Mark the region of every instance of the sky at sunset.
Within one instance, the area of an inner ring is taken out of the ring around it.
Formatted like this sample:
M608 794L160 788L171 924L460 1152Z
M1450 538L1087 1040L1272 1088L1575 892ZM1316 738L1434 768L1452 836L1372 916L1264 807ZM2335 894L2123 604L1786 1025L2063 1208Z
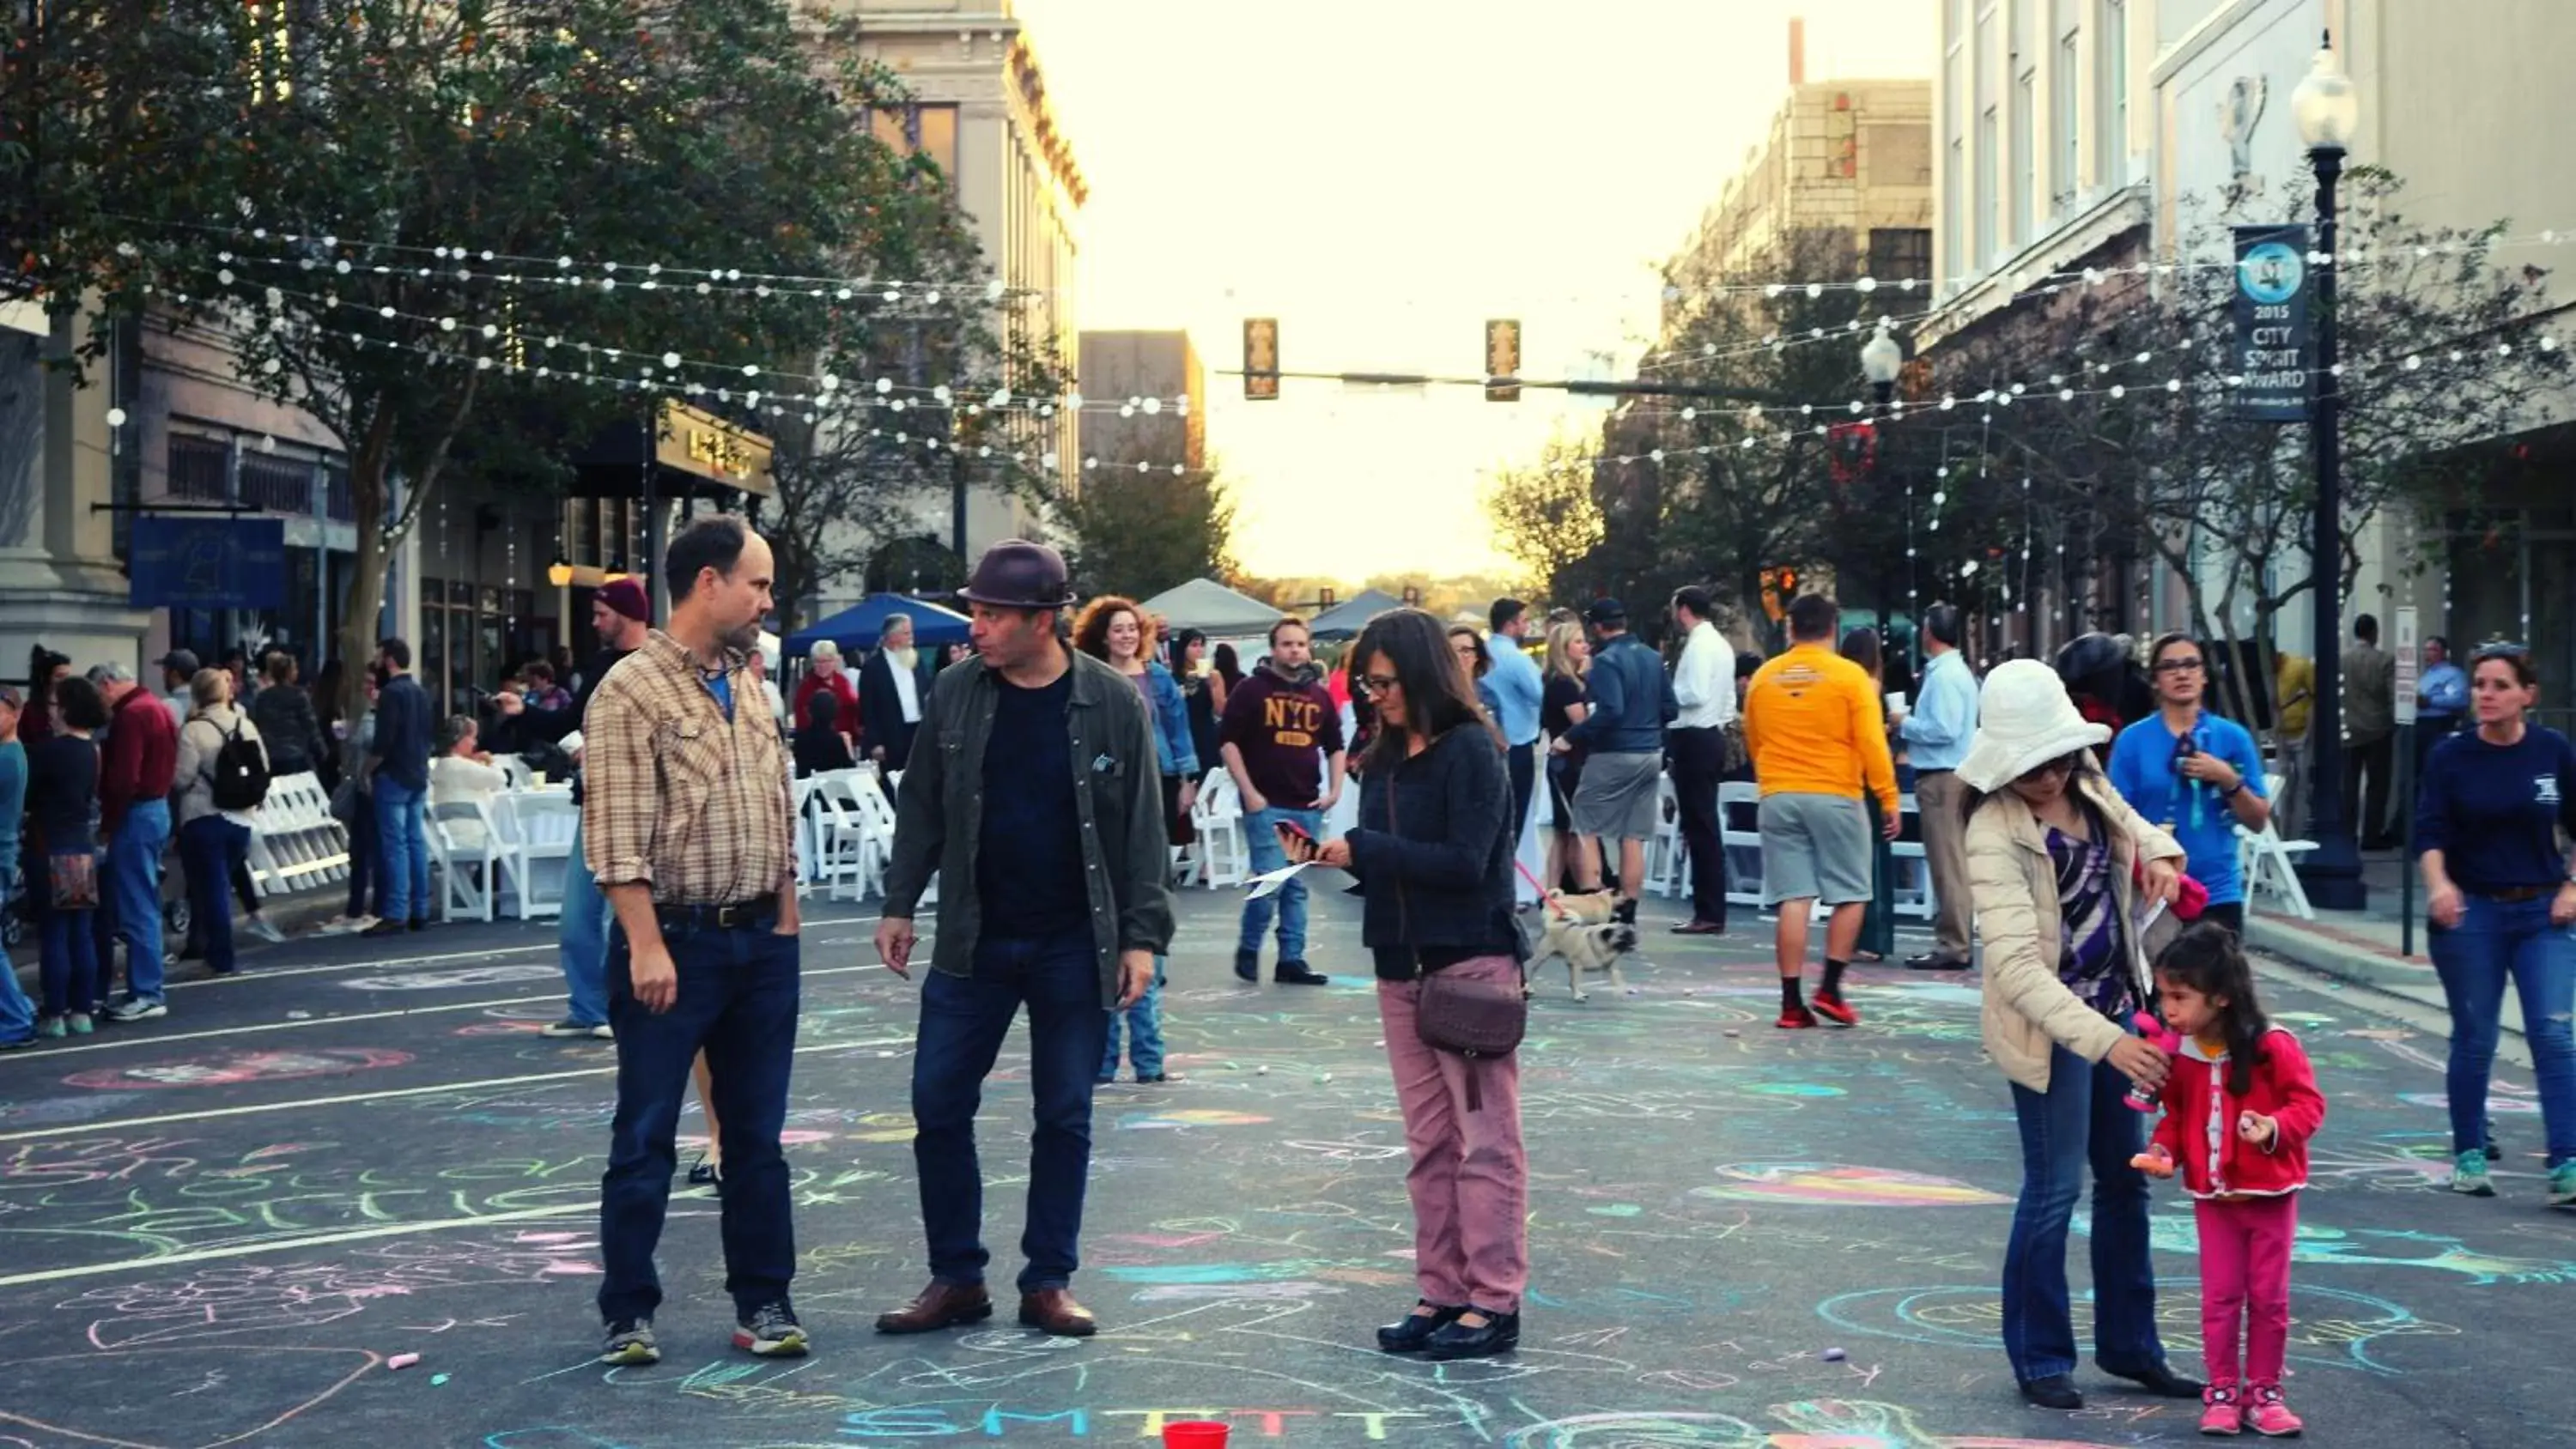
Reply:
M1678 245L1763 133L1785 92L1788 17L1806 15L1810 79L1931 75L1935 11L1922 0L1621 0L1579 6L1391 0L1015 0L1092 196L1080 219L1078 321L1086 328L1187 328L1209 368L1239 367L1242 318L1279 317L1284 369L1480 372L1485 318L1522 320L1525 376L1570 376L1584 350L1617 349L1632 360L1655 315L1658 263ZM1588 432L1600 417L1539 394L1517 404L1486 403L1474 388L1395 396L1354 394L1334 383L1287 380L1279 402L1246 403L1239 378L1210 375L1208 438L1241 502L1236 553L1258 575L1454 574L1497 565L1476 501L1492 466L1532 454L1556 424Z

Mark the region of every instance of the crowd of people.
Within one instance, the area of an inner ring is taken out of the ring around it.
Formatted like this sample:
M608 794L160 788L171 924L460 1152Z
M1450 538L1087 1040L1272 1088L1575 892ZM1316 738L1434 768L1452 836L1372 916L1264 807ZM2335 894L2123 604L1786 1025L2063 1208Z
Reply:
M1127 1065L1140 1083L1170 1083L1160 1002L1173 930L1172 862L1204 773L1222 767L1240 798L1255 870L1285 877L1243 903L1233 969L1244 982L1300 986L1328 980L1311 959L1303 865L1352 876L1411 1163L1418 1303L1377 1333L1382 1350L1456 1360L1514 1349L1529 1271L1517 1056L1534 913L1587 894L1631 928L1669 793L1691 872L1686 937L1730 932L1721 785L1749 781L1786 1029L1861 1025L1852 968L1892 957L1892 851L1911 789L1937 910L1919 971L1982 969L1982 1039L2013 1100L2025 1171L2002 1270L2004 1348L2027 1401L2080 1408L2066 1257L2073 1206L2092 1177L2096 1364L2156 1395L2200 1399L2207 1431L2296 1432L2280 1383L2297 1194L2327 1107L2296 1039L2265 1017L2246 955L2237 834L2275 824L2272 775L2298 779L2309 674L2281 667L2272 748L2212 706L2212 657L2192 636L2076 641L2051 664L2009 659L1979 679L1955 608L1923 611L1919 678L1822 594L1790 600L1773 657L1696 587L1666 601L1659 653L1616 598L1544 613L1503 598L1476 623L1393 609L1328 662L1302 618L1279 619L1254 664L1119 597L1076 598L1060 555L1016 540L987 552L966 587L973 645L933 665L899 617L855 671L828 645L786 700L757 648L770 593L768 547L742 520L716 516L682 530L664 563L673 608L660 627L635 580L600 589L592 613L603 651L578 671L535 661L477 717L434 723L403 640L384 640L354 723L274 658L246 707L243 672L166 656L164 700L119 667L37 656L38 699L1 692L0 872L42 936L41 1004L0 990L0 1042L17 1045L163 1014L159 857L175 833L208 969L234 970L229 909L267 780L291 766L334 776L358 863L344 924L387 935L425 926L429 888L421 806L502 789L492 751L559 757L583 805L560 931L570 1009L547 1036L616 1042L618 1099L602 1203L604 1362L656 1362L654 1255L676 1166L676 1124L694 1078L710 1146L692 1179L719 1185L737 1345L759 1355L804 1354L780 1128L800 997L794 773L876 767L894 784L897 821L875 945L888 968L910 975L921 899L941 881L913 1064L912 1107L930 1283L878 1329L922 1333L989 1318L975 1117L1004 1035L1028 1010L1034 1111L1018 1319L1053 1335L1088 1336L1097 1321L1074 1297L1094 1090ZM2529 720L2538 680L2526 650L2489 644L2423 688L2455 717L2425 751L2412 828L2451 1015L2452 1190L2493 1195L2487 1092L2504 991L2520 992L2547 1142L2549 1203L2575 1208L2576 745ZM2146 1203L2152 1179L2177 1178L2198 1214L2207 1384L2175 1371L2157 1334ZM1519 854L1534 819L1554 826L1540 875ZM1813 919L1823 911L1822 975L1806 990ZM2375 662L2352 657L2354 688L2377 688Z

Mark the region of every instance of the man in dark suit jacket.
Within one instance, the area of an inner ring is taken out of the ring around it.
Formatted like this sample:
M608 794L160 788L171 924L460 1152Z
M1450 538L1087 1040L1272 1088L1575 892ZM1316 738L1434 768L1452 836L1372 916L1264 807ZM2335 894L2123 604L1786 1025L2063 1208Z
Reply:
M862 666L858 686L862 732L868 760L887 771L904 769L931 685L931 663L915 649L913 624L908 616L898 613L887 616L880 640L880 648Z

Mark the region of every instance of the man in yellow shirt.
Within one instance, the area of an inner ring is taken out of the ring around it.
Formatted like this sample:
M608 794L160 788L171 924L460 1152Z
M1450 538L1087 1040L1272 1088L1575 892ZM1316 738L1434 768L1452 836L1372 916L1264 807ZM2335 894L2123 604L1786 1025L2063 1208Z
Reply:
M2278 702L2274 738L2276 767L2283 777L2283 786L2273 804L2274 824L2283 839L2299 839L2308 801L2309 723L2315 688L2314 664L2308 657L2283 650L2276 655L2276 698Z
M1791 648L1756 671L1745 702L1744 730L1761 795L1759 818L1766 902L1778 910L1776 953L1782 981L1781 1029L1814 1027L1819 1014L1843 1026L1857 1025L1857 1014L1843 998L1841 984L1873 892L1872 855L1864 786L1880 799L1886 837L1893 839L1901 826L1900 805L1881 703L1869 674L1836 652L1833 641L1841 612L1832 597L1812 594L1793 600L1788 612ZM1800 998L1813 902L1830 906L1823 977L1811 1007Z

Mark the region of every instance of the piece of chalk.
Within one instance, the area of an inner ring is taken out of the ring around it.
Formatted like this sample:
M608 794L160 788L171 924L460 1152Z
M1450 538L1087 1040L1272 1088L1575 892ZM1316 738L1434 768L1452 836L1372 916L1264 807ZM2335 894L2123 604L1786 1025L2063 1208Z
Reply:
M292 1010L287 1013L287 1019L294 1020L301 1020L310 1019L312 1013L302 1010Z
M1267 1075L1268 1068L1265 1063L1256 1067L1256 1074Z
M1845 1350L1839 1347L1830 1347L1822 1351L1822 1360L1829 1362L1840 1362L1845 1360L1847 1356Z
M400 1370L417 1364L420 1360L419 1353L402 1353L391 1356L386 1362L389 1369Z
M440 1386L446 1384L451 1376L446 1373L436 1373L431 1380L433 1386Z
M1331 1082L1333 1078L1331 1073L1323 1073L1316 1078L1317 1084L1327 1084Z
M1739 1029L1729 1028L1724 1030L1723 1035L1731 1038L1740 1037L1741 1033Z

